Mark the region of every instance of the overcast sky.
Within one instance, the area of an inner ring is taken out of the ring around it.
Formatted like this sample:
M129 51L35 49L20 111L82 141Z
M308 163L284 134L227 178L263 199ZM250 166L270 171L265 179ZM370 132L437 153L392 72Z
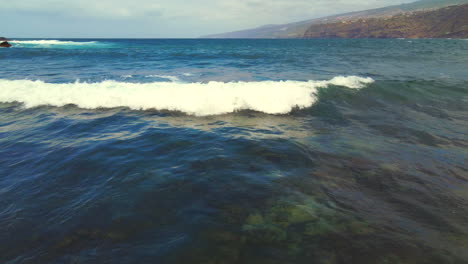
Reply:
M267 24L279 24L299 21L344 12L361 10L411 2L415 0L260 0L87 0L0 0L0 15L1 19L0 36L15 37L38 37L49 38L68 37L85 38L89 37L116 38L146 38L197 37L208 34L225 32L255 27Z

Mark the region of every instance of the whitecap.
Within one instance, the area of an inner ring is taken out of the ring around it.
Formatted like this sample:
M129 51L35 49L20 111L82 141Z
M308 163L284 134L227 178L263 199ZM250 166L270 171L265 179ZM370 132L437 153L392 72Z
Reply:
M136 110L145 110L149 109L178 111L197 116L216 115L235 112L241 110L252 110L272 114L285 114L296 108L306 108L312 106L317 100L317 90L332 85L337 85L357 89L362 88L373 82L373 79L354 76L338 76L328 81L270 81L248 82L231 82L185 83L170 82L132 83L112 81L105 81L97 83L85 83L81 82L57 84L40 81L22 80L0 80L0 102L20 102L27 108L47 105L60 107L70 104L87 109L125 107Z
M147 75L144 77L151 78L158 78L165 79L169 80L173 82L179 82L180 80L181 79L176 76L164 75Z
M13 40L9 42L15 44L20 44L39 45L90 45L98 43L95 41L87 41L83 42L75 41L71 41L51 40Z

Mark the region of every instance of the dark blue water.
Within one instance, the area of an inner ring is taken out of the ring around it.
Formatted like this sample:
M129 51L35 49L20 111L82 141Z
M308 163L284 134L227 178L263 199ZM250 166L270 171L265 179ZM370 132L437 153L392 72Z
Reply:
M14 47L0 51L0 263L282 263L468 263L468 40L118 40L100 39L96 40L24 40L12 42Z

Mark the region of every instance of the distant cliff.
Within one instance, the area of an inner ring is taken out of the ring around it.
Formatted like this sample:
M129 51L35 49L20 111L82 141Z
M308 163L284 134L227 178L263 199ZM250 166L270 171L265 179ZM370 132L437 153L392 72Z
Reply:
M313 25L308 28L304 34L303 38L468 38L468 4L463 5L453 6L443 8L412 12L406 12L396 15L391 16L374 18L351 20L345 20L340 22L325 24Z
M347 13L312 19L293 23L276 25L268 25L256 28L226 33L203 36L203 38L301 38L305 36L305 32L310 29L310 26L336 23L344 21L354 21L360 19L367 20L371 18L386 18L400 14L424 10L431 10L454 5L468 4L468 0L420 0L412 3L397 5L374 9Z

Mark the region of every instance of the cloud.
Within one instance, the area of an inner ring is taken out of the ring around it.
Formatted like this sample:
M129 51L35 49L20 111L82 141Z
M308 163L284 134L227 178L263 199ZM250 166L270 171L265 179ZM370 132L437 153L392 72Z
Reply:
M134 18L149 15L161 14L161 6L145 0L135 1L123 1L119 0L115 1L106 0L96 1L87 0L73 1L68 1L68 2L48 0L41 1L35 0L19 0L15 1L11 1L6 3L2 3L2 10L19 14L29 13L48 15L51 13L59 13L71 17L75 17L107 19L117 19Z
M267 24L276 24L292 22L344 12L353 11L413 1L411 0L269 0L199 0L195 1L185 0L72 0L68 1L48 0L18 0L14 1L3 1L0 10L0 15L10 20L8 34L14 34L20 28L22 33L28 35L28 22L30 34L42 34L46 37L51 36L81 36L121 37L136 36L137 31L143 37L194 37L205 34L242 29ZM38 29L38 25L49 25L49 30L42 27ZM67 27L75 31L66 30Z

